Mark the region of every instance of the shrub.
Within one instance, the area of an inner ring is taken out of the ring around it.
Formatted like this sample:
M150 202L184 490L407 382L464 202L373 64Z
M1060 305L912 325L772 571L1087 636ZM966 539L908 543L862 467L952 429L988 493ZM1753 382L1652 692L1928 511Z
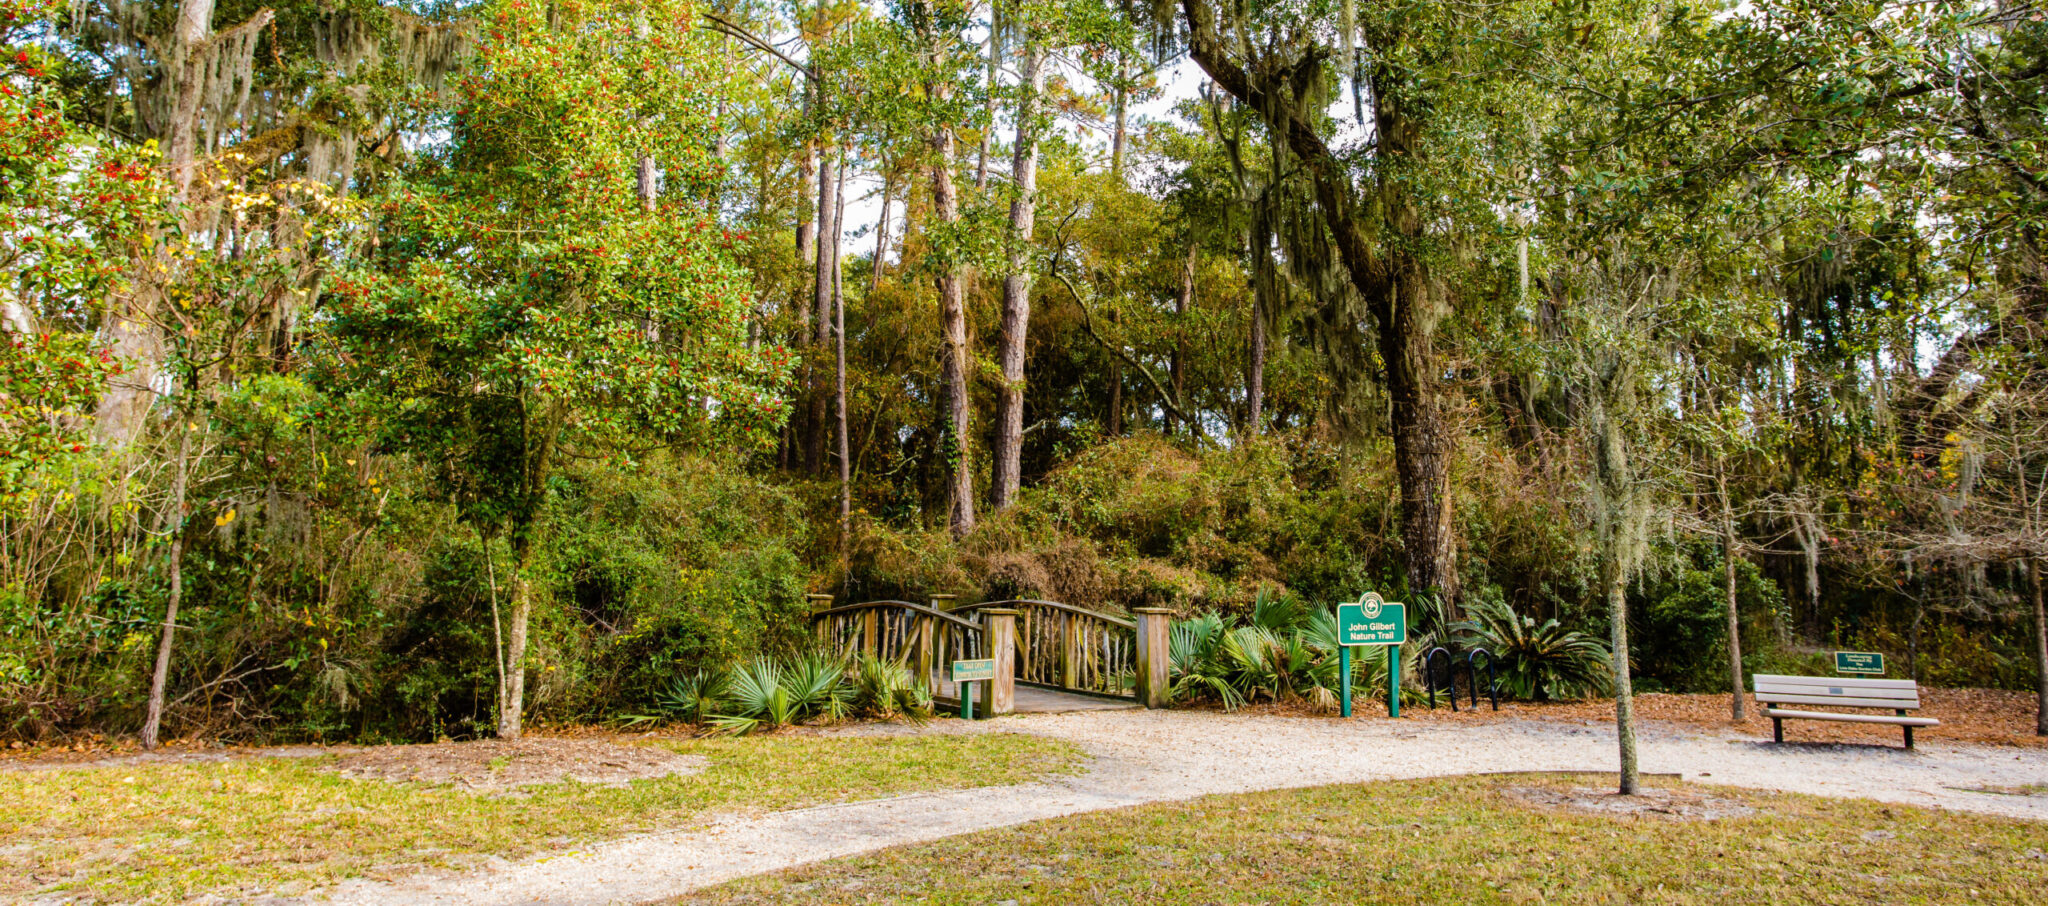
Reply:
M709 724L716 732L739 735L792 725L814 717L843 718L848 712L850 695L846 687L844 664L817 653L799 657L786 665L761 655L733 673L729 685L729 697L720 713L710 717Z
M783 660L762 656L720 671L701 669L672 679L658 698L668 716L709 727L713 732L736 735L772 730L817 719L836 720L854 716L883 720L905 719L922 723L934 714L932 697L903 660L887 660L865 653L849 660L815 652Z
M1539 623L1532 617L1519 616L1503 603L1479 602L1466 608L1470 619L1454 628L1470 634L1478 645L1488 649L1499 658L1500 690L1513 698L1542 701L1579 699L1606 692L1611 684L1609 649L1596 639L1578 631L1566 629L1554 619Z

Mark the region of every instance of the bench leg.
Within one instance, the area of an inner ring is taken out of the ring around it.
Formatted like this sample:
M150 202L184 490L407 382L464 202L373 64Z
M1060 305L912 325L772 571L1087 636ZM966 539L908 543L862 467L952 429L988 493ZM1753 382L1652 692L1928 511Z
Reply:
M1782 718L1773 717L1774 733L1774 742L1783 744Z
M1914 727L1908 725L1903 727L1905 748L1909 750L1914 749Z

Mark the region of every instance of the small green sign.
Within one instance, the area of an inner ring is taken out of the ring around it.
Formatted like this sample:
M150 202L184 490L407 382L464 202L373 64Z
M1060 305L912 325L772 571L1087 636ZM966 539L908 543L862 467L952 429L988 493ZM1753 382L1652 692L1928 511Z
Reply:
M1407 623L1404 604L1384 602L1377 593L1367 592L1359 602L1340 604L1337 609L1337 618L1340 644L1345 646L1364 645L1399 645L1407 642Z
M1835 668L1838 673L1847 674L1882 675L1886 672L1884 655L1879 653L1837 651L1835 655Z
M975 659L973 660L957 660L952 663L951 679L955 683L990 680L995 678L995 661L991 659Z

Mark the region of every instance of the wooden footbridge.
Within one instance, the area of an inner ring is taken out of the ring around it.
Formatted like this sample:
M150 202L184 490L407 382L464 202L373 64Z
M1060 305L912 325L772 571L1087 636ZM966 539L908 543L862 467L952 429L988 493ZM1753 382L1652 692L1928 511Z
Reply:
M822 646L846 656L864 653L907 663L941 701L957 701L957 692L948 678L948 666L955 660L988 658L996 661L996 679L991 682L987 705L990 714L1165 706L1169 611L1142 607L1126 618L1058 602L1020 599L951 606L952 596L934 596L927 605L894 599L833 606L829 596L814 595L813 628Z

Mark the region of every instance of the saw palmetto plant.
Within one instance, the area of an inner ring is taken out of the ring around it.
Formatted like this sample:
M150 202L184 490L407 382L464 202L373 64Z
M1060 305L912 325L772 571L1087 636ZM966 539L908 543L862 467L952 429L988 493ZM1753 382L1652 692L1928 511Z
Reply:
M1554 618L1539 623L1535 618L1518 615L1502 602L1479 602L1467 607L1468 620L1457 626L1498 657L1501 691L1510 697L1528 700L1573 700L1607 692L1611 682L1609 648L1599 640L1582 632L1565 628Z

